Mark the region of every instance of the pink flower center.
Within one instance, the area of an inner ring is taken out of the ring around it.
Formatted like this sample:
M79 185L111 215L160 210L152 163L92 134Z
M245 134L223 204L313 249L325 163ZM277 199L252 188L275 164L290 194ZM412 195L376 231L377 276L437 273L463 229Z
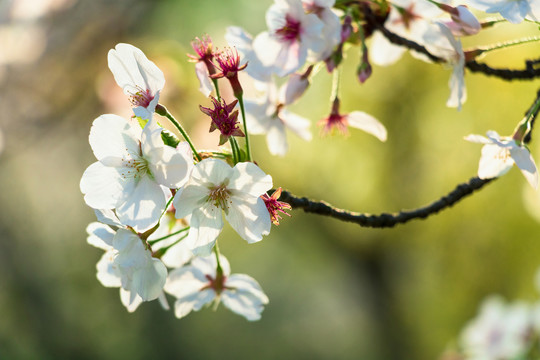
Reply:
M348 123L347 121L347 117L333 112L330 116L322 120L320 124L324 126L323 131L325 133L330 133L333 129L337 129L338 132L344 135L348 133L347 128Z
M209 275L205 275L206 279L210 282L204 286L201 290L210 289L215 290L216 294L220 294L223 290L227 288L225 285L226 280L226 276L222 275L217 275L215 279L213 278Z
M284 42L292 42L298 40L300 35L301 29L301 23L293 18L289 15L286 15L286 25L276 31L276 35Z
M150 103L154 98L154 96L149 89L143 89L139 87L137 87L137 91L134 93L130 93L130 95L129 99L133 106L137 106L148 107Z

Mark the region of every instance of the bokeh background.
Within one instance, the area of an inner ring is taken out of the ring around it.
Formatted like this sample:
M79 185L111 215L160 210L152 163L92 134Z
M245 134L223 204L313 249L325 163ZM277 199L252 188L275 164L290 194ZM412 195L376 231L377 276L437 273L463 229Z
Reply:
M130 114L130 106L107 68L106 53L120 41L138 45L165 73L167 83L161 100L189 130L199 148L215 147L217 139L208 135L208 120L197 108L209 102L199 92L192 65L186 60L192 38L208 33L221 46L226 25L238 25L255 34L265 29L264 14L272 1L96 0L0 0L0 177L0 359L436 359L456 342L461 329L477 312L479 304L488 294L500 294L509 300L536 301L539 296L534 279L540 260L539 194L531 190L517 168L444 213L388 230L370 229L296 211L259 244L247 245L228 227L219 241L235 272L249 274L258 280L271 300L259 322L251 323L221 307L215 312L207 308L179 321L155 302L144 304L132 315L120 304L118 290L103 288L95 276L95 265L102 253L86 243L85 227L96 218L84 202L78 186L82 173L94 160L88 141L89 125L102 113ZM354 75L359 49L349 50L343 72L342 111L363 110L377 117L390 131L386 144L354 128L347 138L339 135L320 138L316 122L329 114L330 76L323 70L315 76L310 90L291 110L313 120L314 141L307 143L290 135L291 150L285 158L270 157L263 137L253 137L255 157L262 168L273 176L274 183L299 195L326 200L337 206L363 212L390 212L418 207L436 199L476 174L481 146L463 141L463 136L492 129L509 135L533 100L540 81L507 82L477 74L466 73L469 98L461 112L445 107L450 69L404 57L398 64L387 68L374 67L373 77L361 86ZM494 66L523 67L523 59L539 58L540 48L535 43L492 54L484 60ZM524 24L519 26L503 25L466 41L470 44L489 44L539 32L536 26ZM530 151L540 160L540 149L534 133Z

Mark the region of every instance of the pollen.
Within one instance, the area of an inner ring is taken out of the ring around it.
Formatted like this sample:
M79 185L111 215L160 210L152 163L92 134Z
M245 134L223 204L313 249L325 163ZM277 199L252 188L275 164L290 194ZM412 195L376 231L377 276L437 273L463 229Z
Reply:
M224 184L220 185L210 189L210 193L209 193L207 201L213 203L217 207L227 211L232 202L230 198L231 193Z

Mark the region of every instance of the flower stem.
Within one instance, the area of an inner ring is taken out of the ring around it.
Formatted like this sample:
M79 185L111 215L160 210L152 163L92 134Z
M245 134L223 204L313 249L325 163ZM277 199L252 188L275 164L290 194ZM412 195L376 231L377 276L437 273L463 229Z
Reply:
M178 130L186 141L187 141L191 148L194 154L198 161L200 161L203 159L201 157L194 146L188 134L187 133L180 124L168 111L164 105L158 104L158 106L156 106L156 113L160 115L168 118Z
M238 93L237 98L240 104L240 108L242 116L244 131L245 135L246 151L248 159L248 161L253 162L252 158L250 146L249 135L246 122L245 110L244 108L243 95Z
M341 70L342 69L338 68L333 72L333 78L331 94L330 100L333 101L339 98L339 96L340 74Z
M188 227L182 229L164 236L156 239L150 240L147 242L151 245L153 245L158 242L176 235L181 233L190 229L189 225Z
M233 135L232 137L229 137L229 141L231 146L233 161L234 165L236 165L239 161L240 155L238 145L236 140Z
M153 257L156 258L160 258L172 247L176 245L181 241L185 239L188 235L189 234L185 234L185 235L176 240L175 242L165 247L159 249L154 252L153 253Z
M222 276L223 272L223 270L221 266L219 257L220 255L218 244L218 243L217 239L214 248L214 254L215 252L217 266L216 267L216 279L218 276Z
M218 84L218 79L215 79L211 78L212 81L216 92L216 96L219 102L221 99L220 93L219 89Z

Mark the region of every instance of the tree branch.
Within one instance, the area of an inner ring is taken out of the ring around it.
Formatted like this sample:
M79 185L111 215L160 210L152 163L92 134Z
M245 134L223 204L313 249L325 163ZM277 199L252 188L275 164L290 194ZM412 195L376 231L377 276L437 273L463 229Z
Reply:
M479 63L474 60L470 60L465 63L465 67L472 72L476 72L510 81L515 80L531 80L540 77L540 67L536 66L540 63L540 59L534 60L525 60L525 69L521 70L517 70L505 68L494 68L484 63ZM443 59L432 54L423 46L411 40L402 37L388 30L379 20L369 6L362 6L368 26L380 31L392 44L402 46L427 56L430 60L437 63L444 62Z
M374 215L365 213L359 213L337 208L323 201L314 201L304 197L298 197L285 190L283 191L279 200L289 203L293 209L302 209L306 212L332 217L343 221L355 223L363 227L380 228L391 228L398 224L403 224L415 219L424 219L439 212L444 209L452 206L459 201L490 182L495 179L482 179L475 177L470 179L467 183L460 184L448 194L428 205L414 210L404 211L397 213L383 213L378 215Z

